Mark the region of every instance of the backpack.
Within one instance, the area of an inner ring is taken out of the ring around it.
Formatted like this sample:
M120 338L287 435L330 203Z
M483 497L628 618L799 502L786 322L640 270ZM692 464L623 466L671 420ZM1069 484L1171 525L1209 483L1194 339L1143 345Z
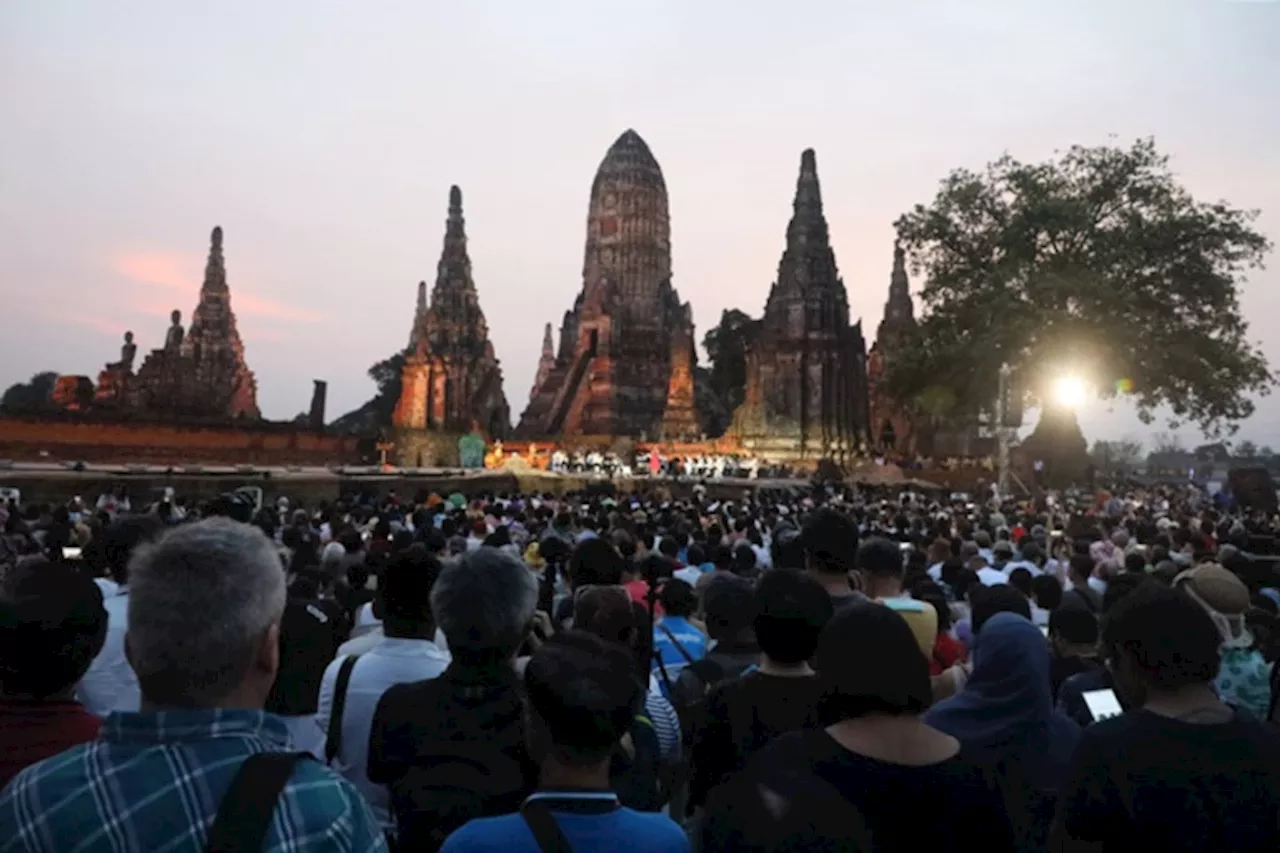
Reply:
M706 715L706 699L713 689L721 684L738 678L756 669L756 664L727 666L711 656L689 663L680 674L688 673L696 679L693 690L689 690L689 679L671 681L660 657L654 654L659 667L659 676L667 690L669 700L676 711L681 724L682 741L686 744L691 743L695 731L702 725ZM684 652L678 643L677 649Z
M524 771L520 762L492 742L467 740L456 742L436 742L431 751L431 762L424 766L421 761L391 786L392 804L396 816L413 813L413 825L426 830L426 837L416 837L419 833L402 829L401 840L407 849L436 851L448 835L472 819L516 811L526 793Z
M656 731L651 720L643 713L638 713L634 716L628 736L615 747L610 763L610 782L622 805L635 810L651 812L660 810L666 801L667 795L660 781L660 747Z
M402 850L437 851L447 836L471 819L515 812L531 789L518 707L504 708L499 717L481 720L465 713L466 705L446 696L419 697L451 718L443 725L435 726L417 743L412 765L390 787L392 809L398 823ZM437 680L436 690L452 692L461 686Z
M706 853L749 853L782 850L828 851L863 851L876 849L861 813L842 793L830 765L832 747L812 732L788 734L787 755L769 765L767 774L759 763L733 775L709 793L699 834L699 848Z

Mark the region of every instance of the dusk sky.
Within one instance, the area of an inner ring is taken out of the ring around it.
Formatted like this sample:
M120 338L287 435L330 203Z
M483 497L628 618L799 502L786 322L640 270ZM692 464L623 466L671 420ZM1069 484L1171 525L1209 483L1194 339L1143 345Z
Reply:
M307 408L313 378L328 379L330 419L362 403L374 392L365 369L407 343L418 280L434 280L451 183L461 185L474 275L515 416L526 404L545 322L558 321L579 290L590 180L610 143L629 126L641 133L662 166L670 195L675 287L693 306L699 339L728 306L759 316L779 262L802 148L815 147L832 242L855 314L873 332L887 293L895 217L929 198L952 167L979 167L1003 153L1034 160L1066 146L1153 137L1195 196L1261 210L1260 230L1280 239L1280 3L1213 0L1036 0L779 2L768 0L634 0L628 3L435 0L174 2L170 0L5 0L0 18L0 388L45 369L92 376L119 356L122 333L133 329L141 356L162 344L171 308L190 320L213 225L222 225L232 301L265 416L284 420ZM1243 309L1274 368L1280 365L1280 268L1275 257L1244 286ZM1126 406L1093 404L1080 414L1087 437L1151 436ZM1280 449L1280 395L1271 396L1239 435Z

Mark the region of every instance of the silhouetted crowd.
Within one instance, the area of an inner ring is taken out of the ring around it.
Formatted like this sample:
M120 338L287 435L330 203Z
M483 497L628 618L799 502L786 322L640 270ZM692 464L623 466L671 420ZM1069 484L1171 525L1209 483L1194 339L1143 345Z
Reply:
M1026 502L826 487L800 495L748 494L737 500L675 499L660 491L630 495L357 495L308 507L237 491L200 503L167 493L146 507L117 492L92 503L0 507L0 853L130 851L814 851L1274 851L1280 849L1280 753L1274 660L1280 647L1280 578L1272 569L1275 518L1188 488L1054 494Z

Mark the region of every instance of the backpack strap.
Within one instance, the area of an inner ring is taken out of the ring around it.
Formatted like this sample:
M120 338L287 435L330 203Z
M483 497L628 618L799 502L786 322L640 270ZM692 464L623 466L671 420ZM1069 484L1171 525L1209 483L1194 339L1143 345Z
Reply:
M521 808L521 814L534 837L542 853L572 853L572 849L563 831L545 803L536 800L524 804Z
M300 760L307 758L306 753L258 753L247 758L238 769L220 803L214 820L209 829L205 853L259 853L263 848L277 802Z
M691 665L695 663L695 660L675 636L668 626L659 624L658 627L674 645L679 654L685 659L686 663Z
M342 724L349 683L355 663L359 655L353 655L345 658L341 664L337 675L329 717L324 751L326 762L331 763L340 754L342 745Z

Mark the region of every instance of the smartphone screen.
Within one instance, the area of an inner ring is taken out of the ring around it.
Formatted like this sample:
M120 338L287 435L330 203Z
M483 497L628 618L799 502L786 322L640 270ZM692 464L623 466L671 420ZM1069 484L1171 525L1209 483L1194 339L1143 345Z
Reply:
M1095 722L1121 715L1123 710L1113 690L1109 689L1082 692L1082 697Z

